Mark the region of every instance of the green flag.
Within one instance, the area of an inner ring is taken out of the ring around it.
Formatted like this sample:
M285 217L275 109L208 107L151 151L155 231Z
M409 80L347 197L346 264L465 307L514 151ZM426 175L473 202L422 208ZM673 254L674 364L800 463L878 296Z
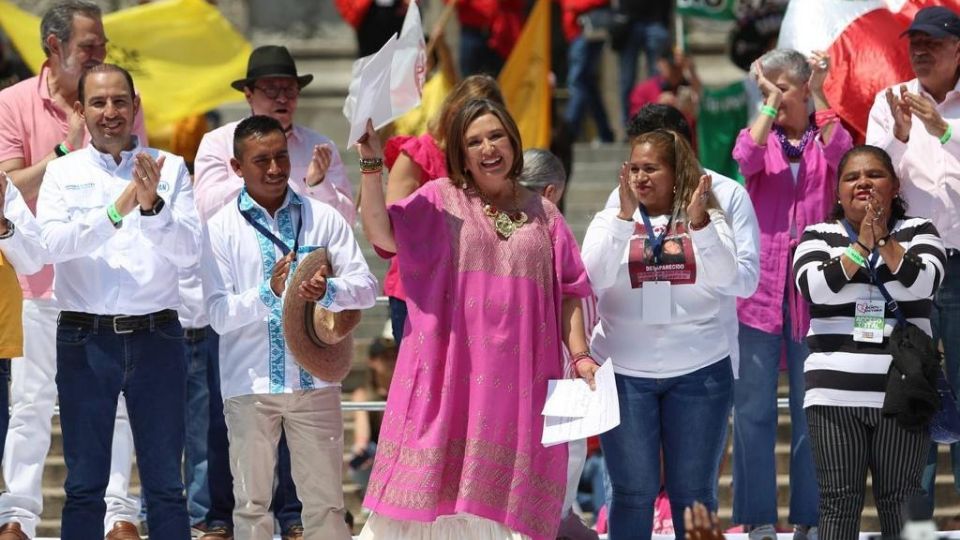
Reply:
M728 86L719 88L704 88L700 103L700 109L697 121L697 137L699 158L703 166L735 179L743 183L743 178L740 174L738 166L732 155L732 150L738 134L748 123L747 96L743 82L737 82Z

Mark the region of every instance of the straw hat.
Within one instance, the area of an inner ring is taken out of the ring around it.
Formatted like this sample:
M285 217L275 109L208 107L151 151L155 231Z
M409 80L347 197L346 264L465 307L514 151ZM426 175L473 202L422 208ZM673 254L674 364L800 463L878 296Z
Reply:
M301 259L293 276L286 288L282 318L285 340L298 364L314 376L324 381L337 383L343 380L349 372L353 354L352 332L359 322L362 313L358 310L347 310L335 313L327 310L315 303L306 301L297 294L300 284L308 280L324 265L331 269L325 249L317 249Z

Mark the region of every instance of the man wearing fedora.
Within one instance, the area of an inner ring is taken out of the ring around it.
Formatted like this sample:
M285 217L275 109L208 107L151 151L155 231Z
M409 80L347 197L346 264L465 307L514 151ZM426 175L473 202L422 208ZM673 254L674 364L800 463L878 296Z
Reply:
M890 87L878 93L869 115L866 142L884 149L890 156L901 181L901 194L913 215L932 219L943 240L947 255L946 276L960 275L960 172L960 16L948 8L936 5L919 10L903 36L907 37L910 62L916 78ZM945 279L935 296L931 320L935 339L942 339L947 375L955 391L960 390L960 278ZM937 443L933 443L923 478L923 486L927 494L931 514L934 506L933 494L937 457ZM956 488L960 491L960 442L950 449Z
M313 75L299 75L292 57L286 48L281 46L261 46L252 52L248 62L247 77L231 83L232 87L244 93L253 115L264 115L274 118L284 127L291 165L290 187L300 195L330 204L352 224L355 216L351 185L336 147L330 139L310 129L293 124L300 90L312 81ZM190 328L186 332L203 335L208 351L209 434L207 444L209 506L205 522L207 533L200 540L229 540L232 536L231 514L234 502L231 495L232 480L227 460L227 435L217 374L217 336L212 328ZM234 132L240 122L233 122L207 133L201 142L195 161L195 190L197 210L204 223L223 206L236 199L244 183L229 164L234 152ZM279 449L280 453L277 490L273 499L274 509L284 540L297 540L301 537L300 502L290 473L289 452L285 439L282 435ZM195 304L200 295L199 267L187 270L181 280L184 307ZM202 313L200 305L186 312ZM188 433L194 426L188 423Z
M342 370L322 380L296 362L293 351L310 350L298 360L328 362L349 369L351 348L315 341L320 333L312 322L318 306L333 315L374 306L378 284L370 272L348 222L330 206L297 194L288 183L292 159L283 125L275 119L257 114L240 122L235 129L231 168L244 182L243 189L207 221L201 262L204 301L212 327L222 336L220 348L221 389L230 445L230 461L234 479L234 535L239 540L268 540L273 537L273 517L269 511L281 428L285 430L290 450L293 476L303 503L303 536L310 540L346 540L352 537L346 525L342 490L343 426L340 402ZM285 320L284 306L293 306L293 320ZM308 255L321 247L326 251ZM317 256L324 261L316 267Z
M293 123L301 90L313 80L313 74L299 75L292 57L286 48L281 46L260 46L251 53L245 78L232 82L231 86L244 94L253 115L266 115L280 122L287 137L291 164L290 185L298 195L307 196L333 206L352 224L355 217L352 188L335 144L328 138L308 128ZM202 220L206 221L222 206L236 197L244 183L228 165L233 153L233 133L237 125L234 121L206 134L200 143L195 163L195 187L198 210Z

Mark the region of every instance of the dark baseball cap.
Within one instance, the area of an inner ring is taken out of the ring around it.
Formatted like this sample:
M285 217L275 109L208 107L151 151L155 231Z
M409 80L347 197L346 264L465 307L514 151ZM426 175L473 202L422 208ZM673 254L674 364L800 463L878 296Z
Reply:
M942 6L932 6L921 9L917 12L909 28L902 33L901 37L912 32L921 32L929 35L935 38L956 37L960 37L960 17L950 9Z

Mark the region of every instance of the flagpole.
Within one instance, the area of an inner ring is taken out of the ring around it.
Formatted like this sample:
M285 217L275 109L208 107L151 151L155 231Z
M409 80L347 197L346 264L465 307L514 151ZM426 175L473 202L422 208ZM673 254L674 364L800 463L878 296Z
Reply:
M433 34L436 34L439 29L441 31L446 26L453 14L458 0L450 0L441 13L437 21L432 28L434 29ZM431 58L437 43L435 36L431 35L429 44L428 44L426 52L426 57Z
M676 41L676 46L682 53L686 53L685 31L683 17L676 9L674 13L675 15L674 22Z

